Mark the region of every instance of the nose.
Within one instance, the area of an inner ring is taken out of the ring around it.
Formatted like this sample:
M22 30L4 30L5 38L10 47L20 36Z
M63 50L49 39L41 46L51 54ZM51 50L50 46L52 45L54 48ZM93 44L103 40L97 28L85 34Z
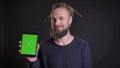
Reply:
M58 19L56 19L54 23L54 25L59 25L60 24L60 20Z

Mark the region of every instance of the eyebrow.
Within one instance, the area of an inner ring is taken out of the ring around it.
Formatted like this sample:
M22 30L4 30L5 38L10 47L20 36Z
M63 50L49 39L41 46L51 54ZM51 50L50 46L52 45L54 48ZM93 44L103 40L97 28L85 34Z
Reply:
M59 16L61 17L57 17L60 18L64 18L64 16Z
M60 16L57 18L64 18L64 16ZM54 17L50 17L54 19L56 18Z

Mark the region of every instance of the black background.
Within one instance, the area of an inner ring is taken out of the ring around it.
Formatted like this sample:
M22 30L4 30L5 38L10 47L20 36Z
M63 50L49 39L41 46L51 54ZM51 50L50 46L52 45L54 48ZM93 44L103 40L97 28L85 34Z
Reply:
M119 19L120 13L119 8L120 6L118 1L112 0L98 0L94 1L90 0L61 0L61 1L66 2L83 15L83 18L81 18L75 14L71 28L71 32L72 34L84 39L88 41L90 45L92 58L92 62L93 68L120 68L120 35ZM53 4L60 1L56 0L50 0L46 1L38 0L3 0L1 1L0 2L0 27L0 65L1 67L0 68L27 68L27 62L24 58L19 55L18 51L19 47L18 48L19 43L18 42L21 38L22 33L25 32L32 32L39 33L39 38L40 42L41 42L50 38L49 31L49 24L44 22L47 17L47 15L50 11L52 4Z

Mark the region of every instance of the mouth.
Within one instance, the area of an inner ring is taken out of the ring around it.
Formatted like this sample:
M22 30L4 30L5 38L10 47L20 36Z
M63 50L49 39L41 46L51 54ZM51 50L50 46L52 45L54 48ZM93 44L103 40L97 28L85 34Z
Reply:
M55 28L60 28L64 26L62 26L55 26Z
M63 25L54 25L52 28L53 33L55 31L62 31L63 29Z
M62 26L56 26L55 29L56 30L62 29L64 27Z

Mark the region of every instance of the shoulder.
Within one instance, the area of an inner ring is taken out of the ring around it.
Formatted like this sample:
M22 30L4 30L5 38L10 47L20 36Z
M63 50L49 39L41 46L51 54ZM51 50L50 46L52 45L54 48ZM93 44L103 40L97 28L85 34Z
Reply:
M83 48L81 49L87 52L90 52L90 47L88 41L85 40L81 38L77 37L76 38L77 42L77 47L79 48Z
M88 41L83 39L79 37L75 37L76 41L79 43L84 44L88 44Z
M46 40L41 42L40 45L41 46L45 46L49 45L53 43L53 38L50 38Z
M83 39L79 37L75 37L75 41L77 45L78 43L78 46L84 47L88 47L89 43L88 45L88 41Z

